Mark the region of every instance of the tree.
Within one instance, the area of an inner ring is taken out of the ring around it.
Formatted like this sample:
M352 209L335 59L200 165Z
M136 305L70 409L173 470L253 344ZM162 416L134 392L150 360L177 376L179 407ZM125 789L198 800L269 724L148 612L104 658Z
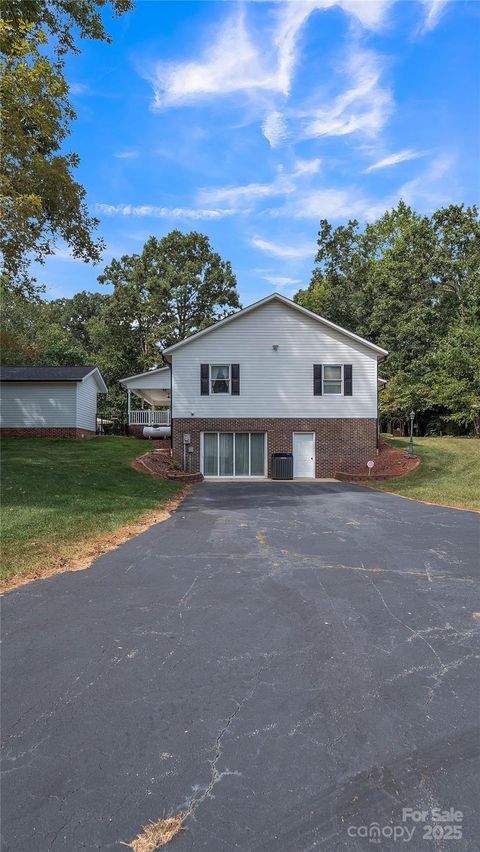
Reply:
M233 309L240 307L235 278L229 262L221 259L220 255L212 250L207 236L196 232L185 233L175 230L159 240L153 236L148 239L140 255L123 256L120 261L114 260L99 278L100 283L111 284L114 289L106 314L117 324L124 327L127 323L138 341L137 349L145 360L150 362L158 360L159 350L176 342L224 317Z
M0 335L2 363L10 365L44 365L65 366L92 363L92 357L87 346L82 341L80 336L75 337L58 314L56 317L52 311L52 304L38 298L27 298L21 293L7 290L2 295L2 306Z
M126 255L111 262L99 278L100 283L113 286L113 293L108 296L103 314L90 324L96 358L110 388L116 388L119 378L139 372L162 363L161 350L223 317L240 306L235 277L229 262L221 259L220 255L212 250L207 236L196 232L184 234L175 230L161 239L150 236L140 254Z
M73 152L62 153L62 147L76 116L68 100L68 85L64 76L64 55L69 51L79 52L74 40L75 27L81 36L108 41L99 10L107 4L104 0L11 0L4 5L0 29L2 128L0 155L0 243L3 255L3 285L33 295L35 283L28 270L32 260L42 263L55 249L55 240L62 239L67 243L74 257L96 264L101 258L102 240L93 236L99 220L90 216L85 201L85 189L72 178L80 158ZM119 14L131 7L131 0L112 0L113 11Z
M38 330L40 299L27 299L22 294L2 288L1 297L2 309L0 315L0 356L2 364L14 366L21 365L34 365L39 363Z
M101 317L108 297L101 293L82 291L69 298L63 298L50 301L45 303L45 310L48 321L60 325L64 331L86 351L91 351L93 347L90 324L93 319Z
M121 15L133 7L133 0L4 0L4 20L10 20L17 29L26 24L40 27L48 33L55 52L61 56L69 52L78 53L79 49L75 43L75 32L78 32L81 39L87 38L111 43L111 39L104 27L101 11L110 5L115 15Z
M419 215L402 201L396 207L362 230L355 220L335 229L324 219L320 224L318 251L310 285L295 296L296 301L308 308L388 349L390 354L380 370L389 382L380 394L383 413L393 415L405 414L413 407L419 414L418 422L423 429L435 422L445 429L450 424L467 429L475 427L478 420L478 383L474 378L480 371L480 354L474 343L478 340L480 315L480 227L477 208L452 205L435 212L431 217Z

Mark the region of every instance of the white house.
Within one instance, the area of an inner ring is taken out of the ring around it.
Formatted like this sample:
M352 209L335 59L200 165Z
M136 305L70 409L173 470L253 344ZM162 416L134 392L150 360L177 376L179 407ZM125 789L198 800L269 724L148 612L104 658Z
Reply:
M107 388L98 367L85 366L63 367L33 367L17 366L0 368L0 431L3 437L47 437L76 438L94 436L96 432L97 393L107 393Z
M175 456L191 471L201 471L205 476L268 477L271 473L272 453L293 453L294 476L301 478L328 477L341 470L348 470L365 463L376 454L378 428L377 409L378 363L388 354L385 350L309 311L281 295L274 294L164 350L163 355L171 370L162 368L122 380L129 390L148 402L151 391L141 385L158 383L161 403L169 407L163 414L165 426L171 423L172 445ZM143 422L159 422L160 411L142 411ZM131 410L131 422L139 415Z

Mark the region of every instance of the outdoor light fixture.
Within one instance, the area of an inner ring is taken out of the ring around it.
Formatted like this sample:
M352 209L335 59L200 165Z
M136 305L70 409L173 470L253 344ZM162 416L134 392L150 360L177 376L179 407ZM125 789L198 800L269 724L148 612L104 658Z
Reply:
M279 345L274 343L272 347L274 351L278 351Z
M409 415L410 419L410 439L408 444L407 453L408 457L415 458L413 447L413 427L415 416L415 412L416 411L412 410Z

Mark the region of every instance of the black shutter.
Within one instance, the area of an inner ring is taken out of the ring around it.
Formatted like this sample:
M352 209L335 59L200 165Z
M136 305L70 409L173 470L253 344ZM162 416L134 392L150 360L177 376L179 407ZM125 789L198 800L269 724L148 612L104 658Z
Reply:
M313 364L313 395L322 395L322 364Z
M201 367L200 371L201 379L201 395L209 395L209 364L201 364L200 367Z
M344 395L351 396L353 387L352 374L352 364L345 364L343 368L344 372Z
M231 364L231 395L240 395L240 364Z

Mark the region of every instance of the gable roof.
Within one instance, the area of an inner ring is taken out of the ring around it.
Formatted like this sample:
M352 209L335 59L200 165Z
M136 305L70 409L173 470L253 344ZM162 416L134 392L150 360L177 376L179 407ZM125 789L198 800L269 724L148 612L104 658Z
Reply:
M90 366L44 366L40 367L36 366L2 366L0 369L0 381L8 382L80 382L93 373L103 393L107 393L107 387L98 368Z
M164 356L174 352L180 348L201 337L214 331L220 327L232 322L241 317L273 301L277 301L287 306L337 332L376 352L378 356L384 357L388 355L388 351L318 315L278 293L274 293L225 318L171 346L166 348L162 353Z
M130 376L122 378L118 380L121 383L131 380L157 374L157 373L161 373L165 371L170 371L170 365L155 368Z

